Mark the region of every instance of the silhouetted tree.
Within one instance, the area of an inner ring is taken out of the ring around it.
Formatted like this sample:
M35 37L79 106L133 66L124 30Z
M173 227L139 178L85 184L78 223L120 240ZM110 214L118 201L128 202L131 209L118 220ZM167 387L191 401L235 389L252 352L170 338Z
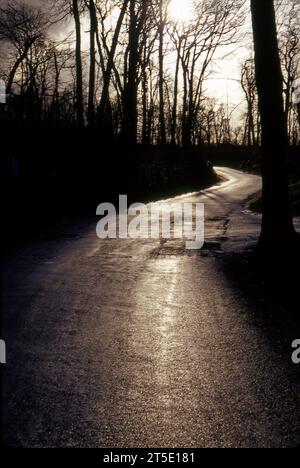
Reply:
M139 48L141 33L146 21L148 8L149 8L149 0L130 0L129 9L128 51L128 62L126 69L125 83L123 93L123 114L122 135L123 141L130 145L136 144L137 140L138 111L137 106L137 97L139 77L138 72L140 61L140 48Z
M255 130L255 117L257 105L257 99L256 84L255 75L254 64L252 59L247 59L242 68L242 72L241 83L243 91L244 91L247 103L247 115L245 129L245 139L247 142L248 146L255 145L258 140L258 134L256 137Z
M288 129L288 133L289 137L292 136L293 112L292 97L292 87L295 80L300 77L300 23L299 19L300 11L300 0L293 0L281 14L283 18L283 24L281 28L279 40L280 57L282 66L284 85L284 106L285 122Z
M20 66L26 58L33 45L39 40L44 38L47 21L40 9L32 8L22 3L15 1L10 1L6 6L0 8L0 40L4 40L13 46L17 57L9 73L6 88L7 94L11 94L14 81L17 72Z
M107 112L109 106L110 109L109 96L109 89L111 81L112 73L114 68L119 79L119 75L115 68L114 62L119 39L124 19L128 6L129 0L124 0L120 11L115 30L113 36L111 47L109 48L106 41L105 35L103 35L104 47L106 50L108 58L107 63L103 75L103 85L101 97L98 109L98 114L99 120L103 125L103 120L106 119L105 115ZM104 22L102 18L102 31L104 31Z
M287 247L289 242L296 237L289 205L288 180L286 154L288 142L283 99L283 80L279 55L275 14L273 0L251 0L251 5L255 54L256 78L259 100L259 108L261 117L262 133L262 145L263 161L262 165L263 183L263 203L264 209L260 242L261 246L269 249L275 253L279 249Z
M200 109L203 96L204 87L203 85L210 72L209 68L214 60L217 51L224 46L234 44L237 40L237 31L244 20L244 13L242 9L244 2L241 0L234 2L231 0L216 0L212 2L195 2L195 19L182 25L176 24L171 33L171 37L175 46L176 52L179 56L183 77L182 120L182 146L187 147L192 145L195 138L195 127ZM177 68L176 66L175 77L175 89L177 81ZM174 121L174 107L173 109L173 123ZM172 139L174 139L174 127Z
M80 10L80 6L78 0L72 0L72 11L74 19L75 24L76 42L76 101L77 121L80 127L84 127L84 115L83 92L83 70L81 50L81 29Z
M158 60L159 68L159 127L160 133L159 138L161 145L166 145L167 141L166 130L165 111L164 92L164 42L166 25L167 21L168 11L168 2L164 0L159 0L158 5L158 20L159 42L159 56Z
M97 23L97 16L95 4L94 0L86 0L86 4L89 11L90 21L90 58L89 82L88 105L88 122L90 126L94 126L95 120L95 94L96 72L96 45Z

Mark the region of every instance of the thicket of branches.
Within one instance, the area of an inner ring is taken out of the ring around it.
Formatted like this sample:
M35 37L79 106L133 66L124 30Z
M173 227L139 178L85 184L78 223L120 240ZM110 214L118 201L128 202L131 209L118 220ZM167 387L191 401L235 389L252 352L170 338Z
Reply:
M296 83L300 76L300 0L278 0L275 2L279 43L279 50L282 69L284 88L284 103L285 123L287 127L289 140L291 144L298 145L300 138L300 105L296 106L293 99ZM255 146L261 142L261 129L256 86L254 58L251 55L244 63L242 67L241 79L241 83L245 96L247 107L243 132L243 143L251 146Z
M244 121L237 124L232 121L232 113L226 106L206 96L206 81L213 72L213 63L221 60L240 44L241 27L245 21L245 0L194 0L195 16L188 22L175 22L170 15L169 0L63 0L45 2L43 9L34 8L16 0L12 0L0 9L0 38L2 45L2 59L1 75L7 86L8 103L2 113L6 119L49 122L58 125L69 124L97 128L106 139L117 138L127 144L171 144L186 147L202 144L212 145L225 143L255 145L260 143L260 124L258 114L254 67L250 52L247 60L241 68L241 86L244 91L247 110ZM299 129L300 109L292 104L292 84L299 76L300 43L299 38L299 0L294 0L286 5L284 1L279 2L278 8L285 12L279 28L281 57L285 86L285 112L291 143L299 143Z

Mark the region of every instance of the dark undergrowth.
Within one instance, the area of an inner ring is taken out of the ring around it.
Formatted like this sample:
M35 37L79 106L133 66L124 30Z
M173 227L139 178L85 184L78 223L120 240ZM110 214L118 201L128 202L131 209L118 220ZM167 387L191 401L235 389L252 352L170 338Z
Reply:
M3 143L4 151L1 159L2 213L2 246L19 243L35 238L42 231L67 220L74 220L95 215L98 204L104 202L112 202L117 204L119 194L127 194L129 202L154 200L208 187L218 180L213 168L199 149L185 150L173 147L137 146L128 148L116 140L108 140L96 130L86 129L80 130L71 126L60 126L40 124L26 125L25 122L10 124L6 122L2 127Z
M299 278L297 273L300 257L299 248L297 252L287 254L284 262L276 262L276 255L274 251L274 262L267 266L265 261L255 251L228 255L223 257L220 264L223 271L238 294L248 302L250 314L247 318L253 325L257 327L269 338L271 343L278 346L287 359L290 359L291 351L291 344L300 334L300 311L299 307L300 301Z

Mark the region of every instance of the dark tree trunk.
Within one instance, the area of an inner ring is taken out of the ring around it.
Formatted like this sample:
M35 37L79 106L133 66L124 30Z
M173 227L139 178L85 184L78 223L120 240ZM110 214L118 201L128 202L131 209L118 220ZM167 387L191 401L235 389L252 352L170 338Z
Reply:
M142 122L142 144L149 144L148 120L148 88L147 65L147 50L145 45L144 50L143 64L142 79L142 113L143 117Z
M164 52L163 48L164 44L164 39L165 21L163 7L163 0L160 0L159 5L159 103L159 111L160 133L160 145L166 145L167 141L166 136L165 109L164 104Z
M187 130L187 98L188 94L187 81L188 80L186 68L182 64L183 68L183 94L182 115L182 127L181 131L182 137L182 146L184 147L188 146L187 141L188 143Z
M37 38L32 38L32 39L28 41L23 51L16 61L9 75L7 84L6 88L6 92L8 95L12 93L12 88L15 76L17 71L19 67L25 59L26 58L30 48L33 45Z
M78 0L72 0L73 12L74 19L75 23L76 39L76 102L77 122L82 128L84 125L84 118L83 95L83 75L82 68L81 45L81 28L79 8L78 4Z
M184 147L188 148L192 146L193 121L194 111L194 92L193 94L194 86L194 64L192 68L191 76L188 80L188 89L189 87L188 97L187 114L186 123L185 136Z
M283 82L278 47L275 14L273 0L251 0L251 4L255 53L256 78L259 98L259 109L261 117L262 135L262 146L263 160L262 164L263 186L263 205L264 209L260 245L267 250L271 249L274 253L280 249L285 249L287 244L295 235L289 201L288 186L288 176L286 158L288 141L284 115L283 94Z
M137 122L138 118L137 111L137 91L138 87L137 78L137 71L139 60L138 48L139 42L139 28L136 10L136 0L130 0L130 14L129 37L129 60L127 78L124 88L123 97L123 115L122 134L122 138L125 144L131 146L136 144L137 140Z
M60 120L60 115L59 94L59 84L60 72L58 64L57 55L55 49L53 54L54 64L55 74L54 83L54 87L52 103L52 119L55 120Z
M120 13L114 34L111 49L109 53L108 61L107 66L104 73L103 82L103 87L99 106L98 113L100 120L102 119L107 109L108 102L109 98L109 89L111 78L112 73L114 65L114 60L122 25L124 20L125 14L128 6L129 0L124 0Z
M174 95L172 113L171 134L171 144L175 146L176 144L176 137L177 121L177 117L178 95L178 87L179 75L180 59L181 45L181 41L179 41L176 64L175 68L174 87Z
M94 103L95 93L95 80L96 58L95 47L96 43L97 21L97 17L95 5L94 0L90 0L89 4L90 22L90 61L89 84L88 111L88 122L90 126L94 126L95 120L95 107Z
M248 102L248 146L250 147L255 145L255 131L254 124L253 107L253 103L250 97L250 99Z
M12 68L11 72L10 72L6 88L6 92L9 96L12 92L12 88L14 81L15 76L18 69L21 64L26 57L27 53L24 52L16 61Z

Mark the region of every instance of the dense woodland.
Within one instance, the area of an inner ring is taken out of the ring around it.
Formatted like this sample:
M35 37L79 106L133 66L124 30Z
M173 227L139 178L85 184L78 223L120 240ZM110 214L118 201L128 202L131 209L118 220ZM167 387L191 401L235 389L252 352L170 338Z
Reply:
M122 2L113 0L64 0L44 2L42 7L33 7L19 1L13 0L1 7L0 34L1 44L1 78L6 82L7 106L2 111L2 118L28 121L94 127L107 139L116 137L129 144L169 144L183 146L233 144L253 146L260 142L260 121L257 109L257 98L252 47L249 45L249 56L241 66L241 85L245 96L246 112L241 122L232 121L232 109L226 108L226 97L223 104L206 95L206 80L213 75L214 65L247 42L245 27L247 8L244 0L234 1L230 0L194 1L194 16L187 21L176 21L172 18L168 0L126 0ZM285 115L291 144L298 144L300 111L292 102L293 83L299 76L300 44L300 1L277 1L280 52L284 84Z
M182 189L189 186L205 186L214 178L207 158L213 161L216 155L219 160L234 159L236 164L257 159L257 149L262 143L261 113L259 109L252 37L249 2L244 0L194 0L192 17L182 20L173 16L169 0L69 0L24 2L20 0L0 2L0 76L6 86L6 104L0 104L0 116L4 139L5 156L2 160L5 191L15 209L21 196L30 211L34 207L32 218L41 217L41 213L78 212L87 208L92 213L100 198L112 196L123 191L134 196ZM300 139L300 105L296 106L293 97L295 81L300 77L300 0L276 0L275 5L283 89L284 119L290 146L298 147ZM241 51L239 84L244 94L244 112L239 120L224 98L223 103L207 94L207 80L214 77L215 65L220 69L224 60ZM245 58L245 45L249 48Z

